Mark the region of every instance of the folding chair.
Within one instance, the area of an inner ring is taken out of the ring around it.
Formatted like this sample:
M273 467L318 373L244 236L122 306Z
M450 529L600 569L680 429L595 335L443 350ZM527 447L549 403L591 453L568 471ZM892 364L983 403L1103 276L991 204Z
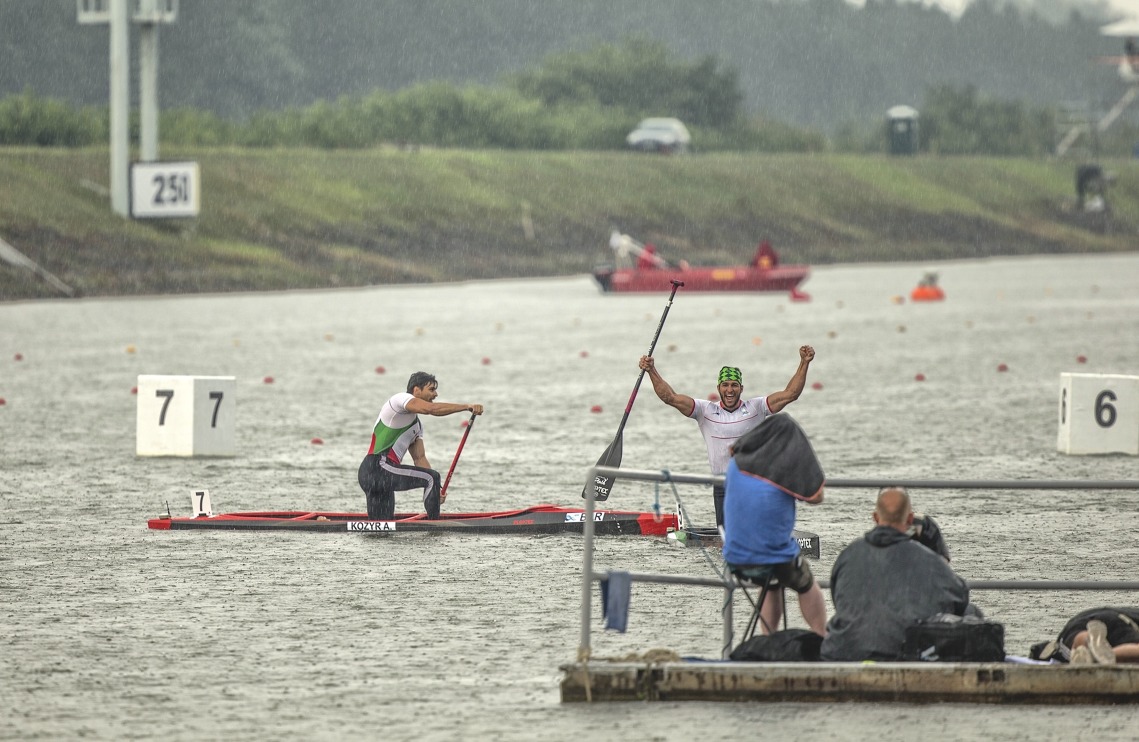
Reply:
M762 618L761 609L769 592L776 590L779 598L783 605L783 628L787 629L787 614L784 596L784 589L775 574L776 565L738 565L731 568L731 574L735 577L737 585L751 604L753 609L752 615L743 636L742 641L746 641L752 637L760 622L763 621L765 630L770 634L773 629ZM749 586L758 588L758 594L754 600L748 589Z

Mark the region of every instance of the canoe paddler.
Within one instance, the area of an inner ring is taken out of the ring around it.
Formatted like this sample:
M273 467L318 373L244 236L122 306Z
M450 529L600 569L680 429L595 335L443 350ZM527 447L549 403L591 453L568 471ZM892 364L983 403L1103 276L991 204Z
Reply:
M785 389L762 396L741 400L743 390L742 373L738 367L723 366L718 375L718 401L701 400L674 391L657 370L653 356L642 356L638 365L650 376L656 395L666 404L676 409L682 414L696 421L705 442L712 475L724 475L731 457L731 446L742 436L758 425L768 416L782 411L787 405L799 398L805 386L808 368L815 355L814 349L807 344L799 348L800 363ZM713 488L717 527L723 525L724 487L716 484Z
M406 392L395 394L385 402L373 427L370 447L359 468L358 481L365 494L369 520L392 520L395 512L394 492L422 488L424 508L429 519L439 519L442 500L439 472L431 468L425 453L422 425L417 415L445 416L466 411L481 416L484 406L473 403L436 403L438 384L435 375L420 371L410 375ZM411 454L413 465L406 465L401 462L407 453Z

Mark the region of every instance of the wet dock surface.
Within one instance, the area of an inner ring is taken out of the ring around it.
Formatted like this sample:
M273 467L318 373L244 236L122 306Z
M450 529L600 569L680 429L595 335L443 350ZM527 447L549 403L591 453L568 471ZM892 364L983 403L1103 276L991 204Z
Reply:
M610 662L605 660L562 665L561 698L563 703L595 701L861 702L1025 704L1139 704L1139 665L1031 665L1012 663L832 663L678 662Z

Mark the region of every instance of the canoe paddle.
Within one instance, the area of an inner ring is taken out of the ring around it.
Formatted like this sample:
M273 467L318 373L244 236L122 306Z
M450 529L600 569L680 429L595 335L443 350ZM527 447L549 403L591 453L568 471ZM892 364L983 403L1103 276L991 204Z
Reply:
M641 369L625 409L615 437L597 462L597 466L603 466L619 468L622 457L622 440L623 430L629 417L632 407L645 374L645 369ZM649 348L647 355L652 356L677 290L684 285L682 281L671 279L672 291L658 325ZM608 498L614 480L614 476L596 475L593 484L594 493L596 501L603 501ZM582 498L588 497L588 484L582 491Z
M455 469L458 460L470 432L476 419L476 414L472 413L458 447L450 468L441 489L440 498L441 502L445 500L446 491Z

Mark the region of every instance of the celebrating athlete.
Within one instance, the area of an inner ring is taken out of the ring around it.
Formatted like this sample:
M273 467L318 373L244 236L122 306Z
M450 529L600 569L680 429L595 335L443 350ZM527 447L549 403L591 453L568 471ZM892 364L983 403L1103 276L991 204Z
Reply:
M705 441L711 471L715 475L723 475L731 458L731 448L735 441L755 427L769 415L777 413L799 397L804 389L809 365L816 355L812 346L804 345L799 349L800 364L785 389L766 395L742 400L742 373L738 367L723 366L718 377L719 401L698 400L674 391L657 370L653 356L641 356L639 366L647 372L657 395L663 402L696 421ZM723 511L724 489L722 485L714 485L713 492L717 526L723 525Z

